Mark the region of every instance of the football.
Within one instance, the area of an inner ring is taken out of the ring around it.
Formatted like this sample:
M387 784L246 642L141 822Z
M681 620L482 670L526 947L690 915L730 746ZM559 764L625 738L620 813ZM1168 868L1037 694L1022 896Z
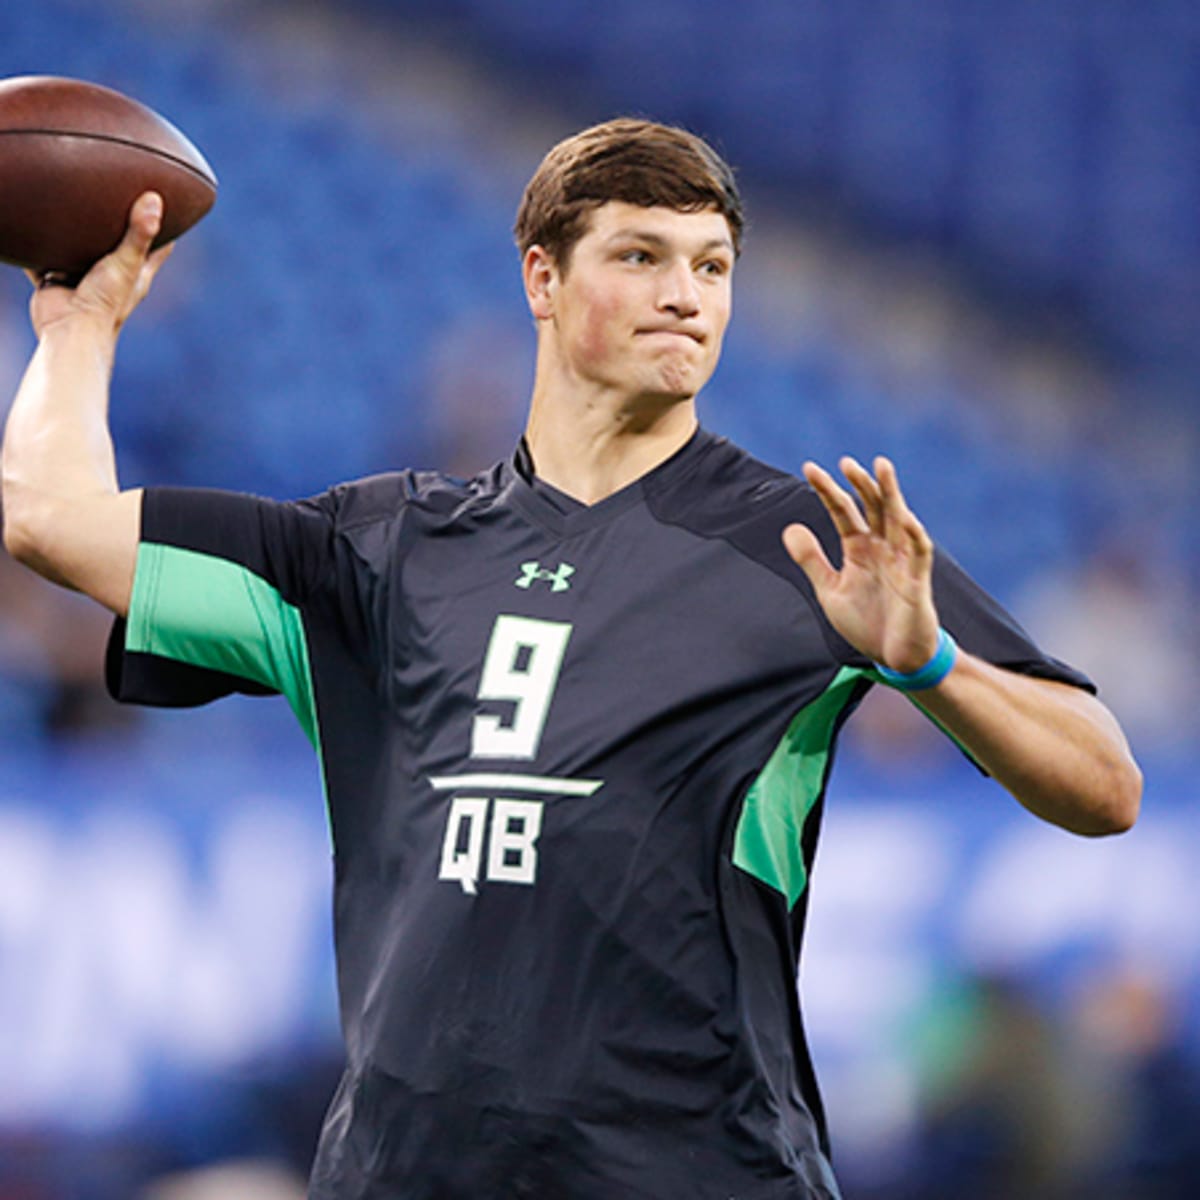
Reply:
M23 76L0 80L0 260L42 274L53 271L68 282L77 281L93 263L113 249L123 236L133 201L144 191L156 190L164 199L163 225L155 244L162 245L182 235L207 213L216 199L217 180L209 164L184 134L147 106L113 89L80 80L51 76Z

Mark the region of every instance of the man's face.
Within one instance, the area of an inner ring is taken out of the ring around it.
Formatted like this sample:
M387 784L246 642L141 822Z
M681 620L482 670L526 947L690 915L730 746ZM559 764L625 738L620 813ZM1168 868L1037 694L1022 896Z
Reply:
M610 201L597 209L572 251L565 272L548 259L542 260L542 285L539 296L530 293L535 315L549 324L543 330L554 341L553 351L569 379L617 391L635 403L688 400L706 383L716 367L731 308L731 284L735 253L726 217L713 209L693 213ZM527 258L527 282L536 275Z

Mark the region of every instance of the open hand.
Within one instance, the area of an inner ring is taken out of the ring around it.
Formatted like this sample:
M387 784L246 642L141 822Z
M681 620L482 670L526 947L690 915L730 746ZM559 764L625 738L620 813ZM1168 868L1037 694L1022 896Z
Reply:
M834 569L814 533L804 525L792 524L783 531L784 545L795 562L804 570L830 623L850 644L872 660L899 672L913 672L924 666L936 652L939 622L932 595L933 544L921 523L909 509L901 491L894 465L884 456L874 459L874 476L853 458L843 457L838 465L852 486L862 506L821 467L810 462L804 465L804 475L826 508L841 539L843 560L840 570Z
M173 242L152 252L150 248L161 226L162 198L149 191L138 198L131 209L129 225L122 241L111 253L98 261L75 287L57 285L53 275L41 279L29 273L36 287L30 306L31 318L35 333L40 337L49 325L70 316L89 315L110 326L114 334L146 295L155 275L171 252Z

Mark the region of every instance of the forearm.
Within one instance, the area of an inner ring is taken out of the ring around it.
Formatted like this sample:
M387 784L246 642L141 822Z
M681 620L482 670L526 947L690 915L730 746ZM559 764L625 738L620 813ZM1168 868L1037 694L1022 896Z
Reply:
M24 376L8 418L3 445L2 470L6 545L22 561L36 555L58 520L58 511L64 506L115 494L118 488L114 451L108 425L108 393L115 339L113 332L91 317L74 317L56 322L45 331Z
M128 611L140 525L141 492L119 490L112 442L108 427L108 388L116 334L110 326L87 315L74 315L46 326L20 387L7 421L2 456L4 542L13 557L53 582L84 592L120 615Z
M987 771L1035 815L1078 834L1100 835L1124 831L1135 822L1140 802L1143 779L1116 719L1099 700L1079 688L1002 669L960 651L955 667L939 686L912 695L922 708L960 742Z
M144 297L171 247L149 250L161 225L162 201L156 193L145 193L134 203L127 231L118 248L95 264L76 288L38 288L31 301L31 318L40 340L10 413L0 462L6 545L14 556L51 580L82 590L119 614L128 610L140 529L141 492L119 490L108 420L109 381L119 329Z

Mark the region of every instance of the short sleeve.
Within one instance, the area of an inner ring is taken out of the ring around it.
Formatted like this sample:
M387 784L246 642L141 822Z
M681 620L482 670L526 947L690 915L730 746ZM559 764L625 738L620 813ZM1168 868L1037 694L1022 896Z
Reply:
M952 556L939 547L936 554L933 581L935 602L942 623L963 649L993 664L1027 675L1066 683L1094 693L1098 690L1087 676L1075 668L1045 653L1013 617L966 573Z
M344 624L348 637L362 636L353 580L348 587L337 560L336 503L333 494L312 501L281 502L243 494L196 489L148 489L144 495L141 537L129 614L113 628L106 665L108 688L119 701L179 707L200 704L234 692L285 695L307 733L313 737L315 717L306 625L315 616Z

